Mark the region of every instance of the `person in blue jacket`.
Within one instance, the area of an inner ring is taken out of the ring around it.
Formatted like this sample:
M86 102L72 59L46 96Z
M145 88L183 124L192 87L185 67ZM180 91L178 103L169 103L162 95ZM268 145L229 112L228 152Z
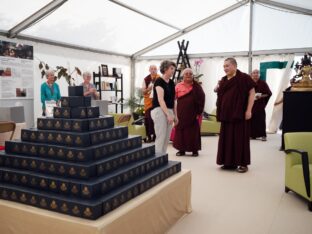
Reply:
M46 73L47 80L41 86L41 93L42 111L43 111L42 115L45 116L46 116L46 108L45 101L55 100L58 105L61 98L61 96L59 86L59 85L55 83L54 71L50 70L49 69Z

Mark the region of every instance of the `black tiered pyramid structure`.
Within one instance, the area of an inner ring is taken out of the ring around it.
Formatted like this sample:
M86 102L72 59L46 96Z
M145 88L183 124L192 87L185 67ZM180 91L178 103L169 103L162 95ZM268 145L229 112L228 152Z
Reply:
M140 136L128 136L128 127L114 127L113 116L99 116L99 107L91 107L91 99L83 96L83 90L81 86L69 87L69 97L61 97L61 107L54 107L54 118L37 118L37 129L23 129L21 133L21 140L5 141L5 152L0 153L0 198L70 215L93 220L108 213L128 201L137 196L171 176L179 172L181 168L180 162L168 161L168 154L155 154L155 145L148 144L142 145L142 140Z

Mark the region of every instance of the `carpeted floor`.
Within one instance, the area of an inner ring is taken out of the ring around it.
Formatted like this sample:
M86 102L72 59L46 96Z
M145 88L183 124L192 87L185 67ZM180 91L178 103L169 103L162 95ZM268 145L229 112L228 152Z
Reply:
M241 174L234 171L225 171L220 169L216 162L216 158L218 138L217 136L202 137L202 141L203 149L198 158L188 157L179 157L175 156L176 151L170 143L168 152L171 160L181 160L183 168L188 168L192 170L192 200L193 212L183 218L175 225L171 229L168 234L242 234L312 234L312 212L308 211L307 204L304 200L292 193L284 194L284 153L279 151L280 143L280 134L268 135L268 141L264 142L257 140L251 140L251 164L247 173Z

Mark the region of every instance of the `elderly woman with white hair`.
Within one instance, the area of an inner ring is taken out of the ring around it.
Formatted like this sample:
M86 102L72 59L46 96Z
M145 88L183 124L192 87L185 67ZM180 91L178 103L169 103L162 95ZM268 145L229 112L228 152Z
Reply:
M84 92L83 90L85 98L86 97L89 96L91 96L91 99L94 100L99 99L99 94L98 94L94 84L90 83L91 79L91 73L87 71L83 73L83 76L84 82L79 85L83 86Z
M41 96L42 108L43 112L42 115L45 116L46 116L46 103L44 102L54 100L58 105L61 98L61 96L59 86L59 85L55 83L55 79L54 72L53 70L50 70L46 71L46 76L47 80L41 86Z
M200 118L204 108L205 100L205 94L202 88L194 79L193 72L191 68L185 68L182 73L183 81L179 83L175 86L175 90L177 103L177 116L179 120L178 124L175 127L175 133L173 143L173 145L178 151L175 156L183 156L187 152L191 152L194 157L198 156L198 152L201 148L200 125L198 119Z

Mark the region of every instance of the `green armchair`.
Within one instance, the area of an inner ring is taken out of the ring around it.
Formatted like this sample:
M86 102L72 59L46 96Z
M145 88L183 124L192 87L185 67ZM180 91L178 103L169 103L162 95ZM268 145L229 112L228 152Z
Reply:
M216 116L216 109L214 109L208 116L208 118L203 118L201 125L201 135L205 135L218 134L220 133L220 129L221 123L217 121Z
M144 140L145 142L146 136L146 132L144 124L140 125L137 125L136 122L140 121L140 119L135 121L134 120L132 115L130 114L116 113L118 114L113 113L115 114L109 114L112 115L114 118L114 122L115 126L128 126L128 129L129 135L138 135L142 136L142 140Z
M284 134L286 159L285 160L285 192L293 191L298 194L304 198L308 201L308 207L311 212L312 210L311 183L311 175L310 171L312 170L312 132L293 132Z

